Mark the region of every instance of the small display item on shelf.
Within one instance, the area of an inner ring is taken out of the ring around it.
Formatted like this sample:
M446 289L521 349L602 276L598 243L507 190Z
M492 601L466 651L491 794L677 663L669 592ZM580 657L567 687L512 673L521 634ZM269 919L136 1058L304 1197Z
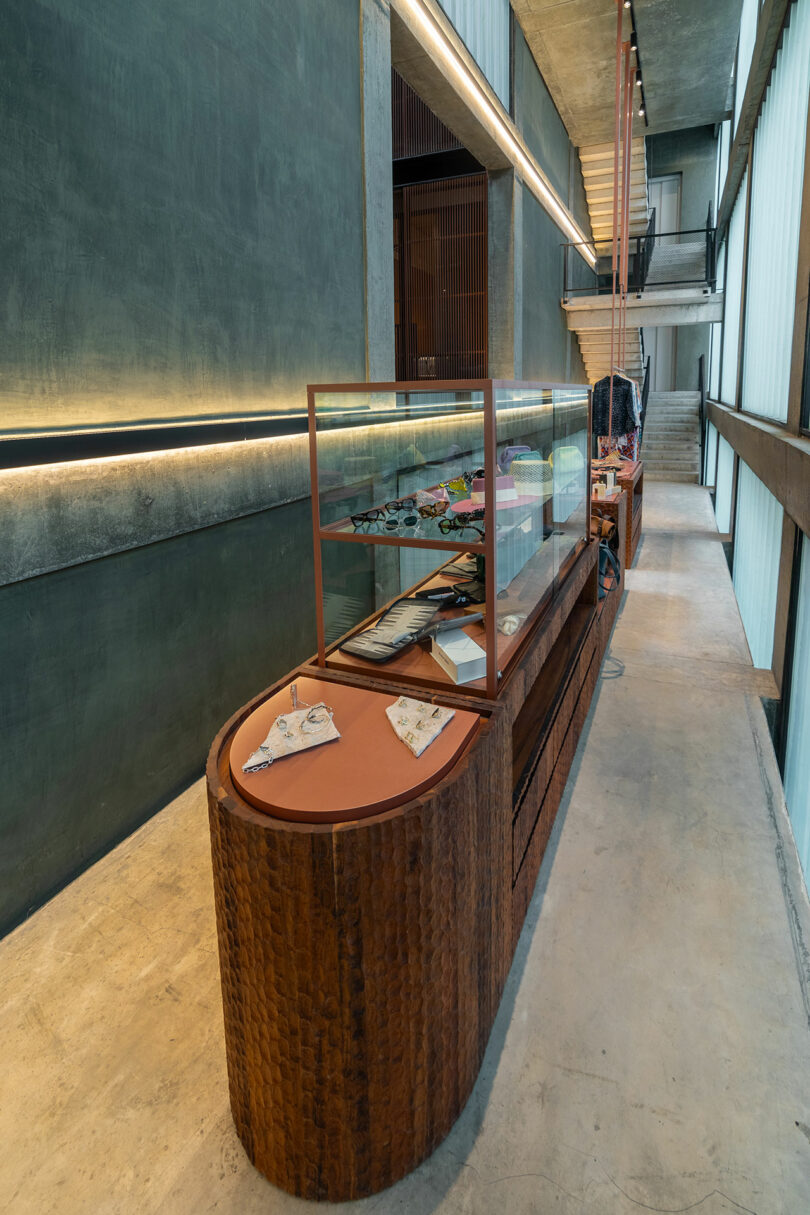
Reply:
M516 487L514 478L510 476L497 476L496 481L496 507L498 511L510 510L515 508L536 505L541 497L541 493L519 493ZM483 518L486 502L485 479L477 476L472 482L470 497L451 504L450 509L457 516L471 512L480 513Z
M384 663L390 661L404 648L445 630L459 628L459 618L434 622L437 606L433 601L414 597L397 601L381 616L375 625L351 638L340 646L341 650L376 663ZM474 617L467 617L463 622L468 623L482 619L479 613Z
M299 702L295 683L290 688L292 708L288 713L280 714L274 721L265 739L242 765L242 771L247 774L258 772L268 767L277 760L341 738L333 720L333 710L322 701L312 705Z
M434 636L431 649L432 657L452 679L455 684L464 684L484 677L486 670L486 652L460 628L456 627Z
M415 757L419 758L426 749L438 736L451 719L455 716L455 710L403 696L386 709L386 714L398 738L411 750Z

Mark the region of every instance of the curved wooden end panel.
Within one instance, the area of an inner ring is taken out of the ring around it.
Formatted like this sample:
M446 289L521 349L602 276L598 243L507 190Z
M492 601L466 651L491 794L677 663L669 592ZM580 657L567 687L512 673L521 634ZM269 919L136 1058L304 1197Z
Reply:
M307 1199L347 1200L375 1193L403 1177L431 1153L450 1130L473 1089L511 960L510 914L511 807L510 742L505 716L496 711L443 781L411 803L361 822L328 825L279 821L252 809L238 794L229 777L229 748L244 712L227 725L213 745L208 770L210 822L231 1105L237 1131L253 1164L275 1185Z

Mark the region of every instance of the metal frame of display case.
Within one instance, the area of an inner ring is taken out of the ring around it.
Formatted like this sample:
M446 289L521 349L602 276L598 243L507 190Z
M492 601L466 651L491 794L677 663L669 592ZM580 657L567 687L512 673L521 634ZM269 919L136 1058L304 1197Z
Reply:
M495 526L485 527L484 543L441 541L411 537L341 534L323 527L321 522L318 468L316 396L322 394L436 392L475 391L483 394L483 418L485 499L495 507L496 499L497 434L496 389L587 392L588 403L586 472L584 486L585 521L583 545L590 536L591 433L592 397L590 389L583 385L521 380L471 379L467 380L429 380L307 385L310 472L312 491L312 511L317 647L317 666L326 667L327 663L324 617L324 591L321 543L325 541L430 549L460 553L482 553L485 558L485 602L493 608L485 613L486 657L486 697L492 700L497 694L499 675L497 632L497 612L493 609L497 599L497 543ZM547 597L531 610L526 622L527 634L548 605ZM561 577L562 571L555 573L555 582ZM568 564L577 556L570 554Z

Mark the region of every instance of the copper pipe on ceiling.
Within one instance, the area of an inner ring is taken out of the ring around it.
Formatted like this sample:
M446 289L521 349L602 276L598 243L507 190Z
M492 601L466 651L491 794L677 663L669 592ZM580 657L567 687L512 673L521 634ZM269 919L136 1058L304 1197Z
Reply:
M615 323L618 260L619 200L619 172L621 129L621 79L623 16L623 0L616 0L617 10L616 58L614 163L613 220L611 315L611 330L610 357L608 451L610 451L612 440L613 373L615 359L616 321Z

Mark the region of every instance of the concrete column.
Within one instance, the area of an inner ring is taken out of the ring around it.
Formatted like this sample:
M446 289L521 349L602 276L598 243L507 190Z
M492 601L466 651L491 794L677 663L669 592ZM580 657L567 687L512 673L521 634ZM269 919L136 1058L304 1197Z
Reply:
M522 379L523 351L523 186L513 169L489 173L488 200L488 321L489 375L494 378Z
M366 313L366 373L369 381L387 381L395 379L395 360L391 104L391 41L389 0L361 0L361 48L364 184L364 234Z

